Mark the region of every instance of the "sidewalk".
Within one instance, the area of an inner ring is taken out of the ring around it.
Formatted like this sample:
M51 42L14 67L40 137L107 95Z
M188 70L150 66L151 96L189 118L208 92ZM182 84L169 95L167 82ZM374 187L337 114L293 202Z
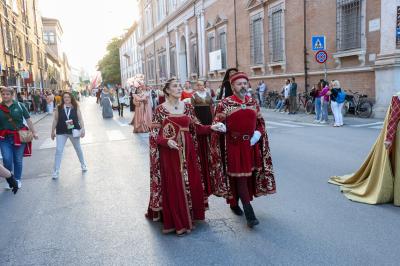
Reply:
M289 115L285 113L274 112L274 109L261 108L261 111L266 120L270 120L279 121L286 120L295 122L308 123L313 123L315 118L314 114L309 115L302 112L293 115ZM355 125L372 124L380 122L383 122L383 119L373 118L360 118L353 115L348 115L343 118L345 125ZM333 123L333 115L329 115L329 123Z

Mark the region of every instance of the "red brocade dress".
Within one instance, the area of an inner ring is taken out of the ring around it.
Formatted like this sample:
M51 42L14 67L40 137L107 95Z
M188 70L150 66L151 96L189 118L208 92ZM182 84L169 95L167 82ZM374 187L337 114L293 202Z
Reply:
M215 195L225 197L231 204L237 201L236 178L246 178L250 197L271 194L275 193L276 189L268 138L263 117L262 116L258 105L254 99L246 96L244 102L234 95L223 99L217 106L214 121L214 123L220 122L225 123L227 130L226 134L222 136L216 133L212 134L210 147L211 153L211 169L210 174L213 182ZM255 130L261 132L261 139L253 146L250 145L250 140Z
M211 131L210 126L204 126L200 124L194 114L193 107L189 104L185 104L185 109L183 114L179 115L171 114L163 105L159 105L154 112L152 129L150 133L150 198L148 210L146 216L155 221L162 220L164 233L175 232L178 234L189 232L193 229L193 220L205 220L205 211L208 206L207 197L204 193L204 186L202 178L197 150L197 140L196 135L210 134ZM179 151L169 148L167 143L169 139L175 140L181 148Z
M200 160L201 165L201 169L205 187L205 192L208 197L213 193L213 190L209 172L210 164L210 155L209 157L210 149L209 150L210 142L210 135L201 135L197 137L198 143L198 149ZM204 125L211 125L213 121L212 108L212 98L209 92L205 91L204 94L197 92L194 93L191 99L191 102L194 108L195 114L199 121Z

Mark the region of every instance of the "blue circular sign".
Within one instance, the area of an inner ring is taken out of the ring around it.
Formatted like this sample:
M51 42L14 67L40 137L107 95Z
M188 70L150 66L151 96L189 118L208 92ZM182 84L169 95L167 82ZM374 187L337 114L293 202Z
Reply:
M325 52L327 51L322 50L320 51L319 51L315 54L315 58L318 63L322 63L321 64L326 62L328 57L327 53Z

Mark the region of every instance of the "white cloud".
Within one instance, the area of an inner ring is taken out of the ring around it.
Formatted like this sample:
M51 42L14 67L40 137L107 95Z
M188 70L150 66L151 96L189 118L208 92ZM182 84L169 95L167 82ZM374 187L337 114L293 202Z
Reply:
M92 73L95 69L97 63L105 53L107 42L114 37L122 35L132 24L137 17L137 5L136 0L40 0L39 5L41 16L55 18L59 20L64 32L62 43L62 49L66 52L71 66L79 68L83 67L88 71Z

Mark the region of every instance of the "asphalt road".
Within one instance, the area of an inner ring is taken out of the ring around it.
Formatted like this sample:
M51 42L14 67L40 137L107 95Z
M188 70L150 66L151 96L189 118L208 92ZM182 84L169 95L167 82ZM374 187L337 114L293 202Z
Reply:
M389 204L374 206L351 202L340 193L338 187L328 184L327 179L332 175L354 172L364 159L379 133L380 122L345 119L347 126L342 128L313 125L305 118L265 112L277 182L277 195L255 199L254 206L260 225L253 230L247 228L243 217L234 216L223 200L215 197L210 198L210 209L206 214L206 222L197 225L196 230L184 237L161 234L161 224L148 221L144 216L147 207L149 178L149 167L147 134L132 134L132 128L128 125L131 114L125 119L102 120L99 108L92 99L85 99L82 105L88 134L83 143L84 153L88 163L89 171L83 175L77 158L71 145L65 148L60 179L56 181L50 179L56 145L49 139L51 117L46 117L36 125L42 138L34 144L34 157L25 159L23 188L15 196L7 191L0 190L0 265L346 265L398 265L400 257L400 209Z

